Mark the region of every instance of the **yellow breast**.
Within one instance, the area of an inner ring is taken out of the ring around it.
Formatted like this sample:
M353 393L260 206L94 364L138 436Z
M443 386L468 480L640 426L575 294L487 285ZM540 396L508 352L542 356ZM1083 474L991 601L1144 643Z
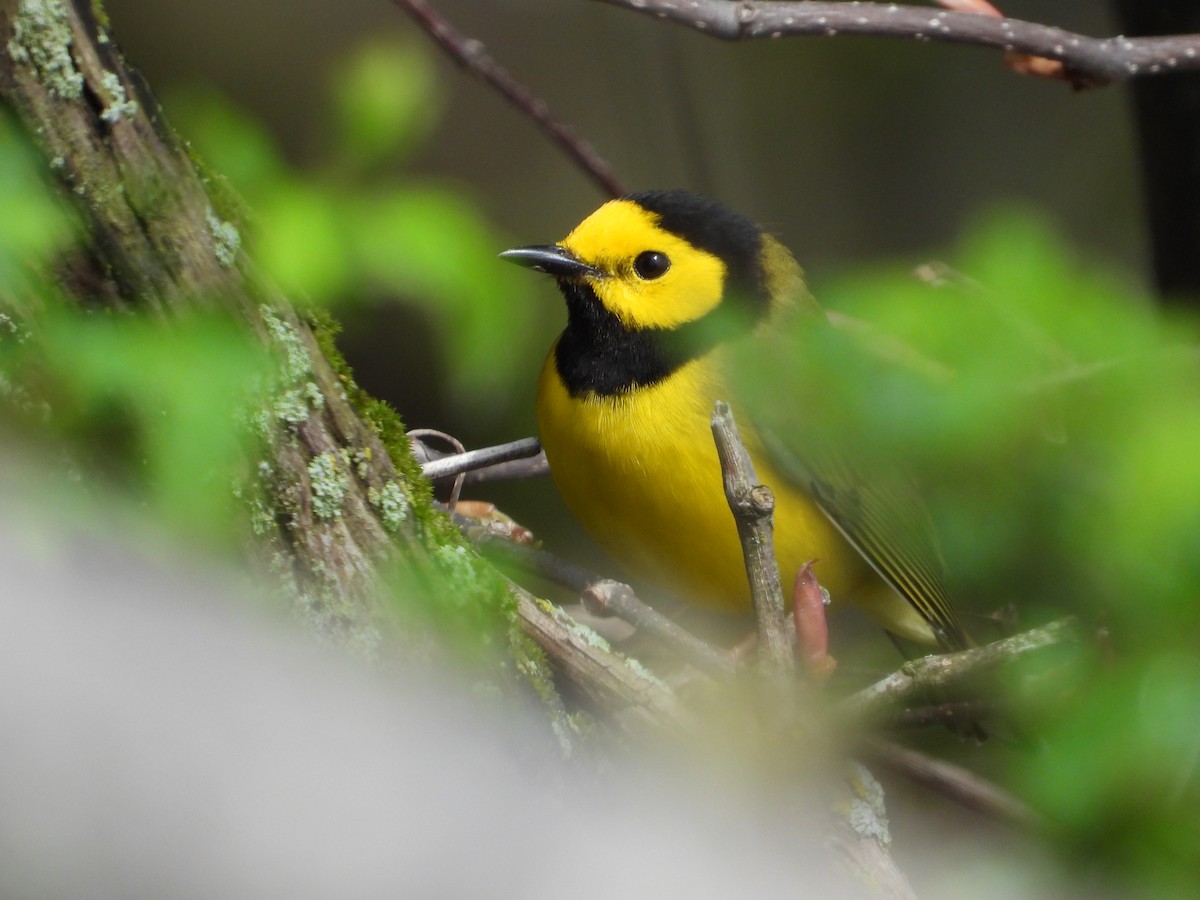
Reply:
M703 606L734 610L748 608L750 598L736 526L724 496L719 464L709 425L714 404L720 398L719 357L716 353L690 362L659 383L612 396L571 398L556 373L553 349L541 375L537 405L541 438L556 485L569 508L599 544L631 574L668 589L686 601ZM772 488L776 496L775 536L776 553L785 587L804 563L817 558L816 574L835 597L851 592L870 572L818 508L769 466L744 421L740 425L761 481Z

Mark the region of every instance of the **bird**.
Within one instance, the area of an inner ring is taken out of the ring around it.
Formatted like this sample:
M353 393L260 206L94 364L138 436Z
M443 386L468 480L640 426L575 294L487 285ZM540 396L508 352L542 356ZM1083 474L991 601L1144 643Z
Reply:
M551 275L566 301L567 321L542 366L536 401L539 435L555 485L569 510L608 555L629 573L698 606L733 611L748 610L752 602L736 525L726 500L710 422L716 400L735 401L734 348L763 339L797 314L822 315L804 283L802 269L782 243L746 216L717 201L681 188L634 193L605 202L558 243L517 247L500 253L501 259ZM760 480L775 494L774 530L776 559L785 580L809 562L834 603L846 597L893 636L923 646L955 651L971 644L946 595L942 562L927 513L915 491L874 484L851 454L831 445L783 448L770 433L760 433L735 404L741 433Z

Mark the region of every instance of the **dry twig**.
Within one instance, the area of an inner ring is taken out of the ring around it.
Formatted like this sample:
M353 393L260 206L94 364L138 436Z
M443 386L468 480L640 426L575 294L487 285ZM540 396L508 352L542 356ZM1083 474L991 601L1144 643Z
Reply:
M613 651L603 640L567 615L515 586L522 626L581 690L611 708L614 702L621 711L616 721L624 728L639 731L654 727L655 720L664 715L668 731L694 727L674 693L644 668ZM674 648L697 668L721 680L731 678L736 668L729 658L641 602L628 585L606 579L527 544L519 544L483 527L459 520L472 540L532 573L578 592L594 613L616 615ZM918 699L1032 652L1070 639L1076 633L1073 620L1064 620L981 648L911 661L893 674L847 699L841 705L852 721L861 721L909 700ZM996 785L960 767L885 741L866 737L861 746L868 760L927 786L965 806L1024 828L1038 825L1037 814ZM771 504L749 498L759 486L727 406L719 403L713 419L714 436L720 449L729 502L743 534L748 576L757 591L780 590L770 537ZM789 655L793 648L778 594L778 631ZM509 452L508 446L477 451L477 461ZM944 716L932 715L928 723L944 721ZM760 636L760 643L776 639ZM761 533L764 517L768 531Z
M789 673L794 669L794 651L784 611L780 577L774 554L773 527L774 496L769 488L758 483L753 464L741 440L728 404L718 401L712 419L712 429L720 460L726 497L735 519L744 554L758 628L760 662L776 672Z
M1019 658L1031 652L1067 642L1075 637L1078 626L1075 619L1068 617L990 644L955 653L924 657L907 662L895 673L847 698L842 704L843 711L856 721L883 714L889 707L947 689L981 673Z

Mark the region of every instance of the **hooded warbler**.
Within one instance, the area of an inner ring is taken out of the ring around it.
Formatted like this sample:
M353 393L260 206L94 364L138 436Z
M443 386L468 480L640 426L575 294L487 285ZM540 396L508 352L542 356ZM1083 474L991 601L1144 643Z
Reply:
M761 335L798 307L817 308L804 287L801 270L786 248L749 219L712 200L681 190L640 192L603 204L558 244L520 247L501 253L502 258L552 275L566 300L567 324L544 362L537 399L540 436L556 486L570 510L607 553L629 572L699 605L730 610L749 609L750 595L735 522L726 502L710 422L716 400L735 402L731 382L732 345ZM856 482L856 467L835 455L787 448L803 465L781 467L743 414L738 419L760 481L775 490L775 549L785 584L809 561L834 601L848 597L887 631L924 645L958 650L969 643L944 593L941 560L917 496Z

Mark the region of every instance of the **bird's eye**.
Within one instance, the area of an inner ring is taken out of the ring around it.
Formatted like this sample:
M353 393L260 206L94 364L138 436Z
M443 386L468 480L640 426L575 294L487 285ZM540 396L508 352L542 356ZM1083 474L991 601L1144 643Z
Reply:
M633 265L635 273L644 280L652 280L661 276L671 267L670 259L666 254L656 251L646 251L639 254L635 259Z

